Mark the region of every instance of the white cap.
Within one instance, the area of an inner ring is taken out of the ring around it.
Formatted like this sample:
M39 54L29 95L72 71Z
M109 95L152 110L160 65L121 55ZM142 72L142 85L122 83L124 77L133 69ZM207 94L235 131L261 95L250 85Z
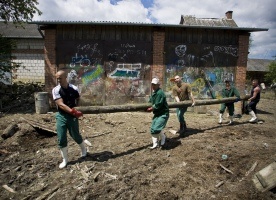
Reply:
M151 82L153 84L159 84L159 79L157 78L153 78Z

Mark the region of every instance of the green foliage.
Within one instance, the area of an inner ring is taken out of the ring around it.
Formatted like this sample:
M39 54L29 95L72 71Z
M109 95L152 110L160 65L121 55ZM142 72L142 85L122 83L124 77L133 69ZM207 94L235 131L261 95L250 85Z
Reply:
M271 83L276 83L276 61L273 61L269 66L269 71L265 76L265 80Z
M19 67L19 63L16 63L12 61L12 50L16 48L16 42L13 40L6 38L2 37L1 33L0 36L0 45L1 43L0 50L0 79L2 79L7 78L4 76L5 72L11 73L13 69L17 68ZM7 79L6 81L8 81Z
M10 21L12 21L15 23L19 23L31 21L35 14L41 15L43 13L35 7L38 5L38 0L0 0L0 16L2 20L6 23Z

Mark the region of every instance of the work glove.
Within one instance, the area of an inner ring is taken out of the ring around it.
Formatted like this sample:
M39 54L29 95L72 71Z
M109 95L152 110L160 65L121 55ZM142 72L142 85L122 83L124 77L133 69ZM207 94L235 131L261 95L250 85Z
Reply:
M149 107L149 109L148 107L146 111L148 112L152 112L153 108L151 107Z
M82 112L77 110L74 108L72 108L70 113L77 118L78 118L84 115L83 114Z
M240 100L240 98L238 96L235 100L235 102L241 101Z

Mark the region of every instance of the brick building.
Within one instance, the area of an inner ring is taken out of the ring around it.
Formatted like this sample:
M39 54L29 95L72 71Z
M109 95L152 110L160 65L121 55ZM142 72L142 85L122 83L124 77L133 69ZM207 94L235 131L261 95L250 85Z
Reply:
M68 80L79 87L82 97L82 105L108 105L141 102L145 102L151 91L150 86L151 77L159 77L162 83L162 87L170 99L170 91L172 84L169 80L177 74L182 76L183 80L191 84L196 98L209 98L213 95L218 96L225 79L230 79L240 91L244 90L245 85L247 60L250 32L263 31L269 30L262 28L246 28L238 27L232 18L232 11L228 11L225 18L219 19L201 19L190 16L181 16L180 24L155 24L112 22L35 21L31 23L38 25L40 30L45 32L45 83L46 89L49 93L56 84L55 73L59 69L67 69L69 73Z
M21 26L17 27L11 22L5 24L3 21L0 25L0 34L4 37L15 41L17 46L12 53L13 62L22 64L21 66L10 75L11 78L10 83L19 81L24 82L36 82L43 83L45 82L44 59L44 39L42 35L37 28L37 25L33 24L24 24L22 28Z

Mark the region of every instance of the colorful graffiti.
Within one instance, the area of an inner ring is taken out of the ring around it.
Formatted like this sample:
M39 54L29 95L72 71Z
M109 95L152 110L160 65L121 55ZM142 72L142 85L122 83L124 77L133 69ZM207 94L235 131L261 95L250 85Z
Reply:
M109 98L105 100L110 104L119 104L131 102L144 97L150 93L150 84L145 84L149 78L150 72L150 66L140 63L119 63L112 61L109 62L105 63L105 70L107 77L105 80L106 82L105 92L107 97Z
M234 82L234 67L230 68L229 67L225 67L223 68L189 68L185 71L174 71L174 73L167 72L166 75L167 79L166 86L166 91L170 91L173 85L169 80L176 75L180 75L182 77L182 81L191 84L191 85L194 95L197 98L219 98L221 90L224 85L224 80L230 80L233 84Z
M237 60L237 53L238 49L232 46L228 46L208 45L204 46L196 44L175 44L171 43L166 46L166 68L165 72L166 80L166 91L170 92L173 85L173 83L169 80L176 75L181 76L184 83L185 82L191 84L194 95L198 98L216 98L220 96L220 92L223 86L226 79L234 82L235 67Z
M131 79L133 80L141 78L140 77L141 63L130 64L126 64L122 63L124 64L117 64L117 68L110 73L109 72L108 77L112 78L116 78Z
M76 52L76 54L75 57L72 57L72 62L70 63L70 67L73 68L74 68L78 63L80 67L89 67L91 63L91 62L87 57L87 55L83 56L82 55L78 56Z
M98 65L94 70L90 71L87 72L83 74L82 79L81 77L83 85L87 85L91 84L100 78L101 78L101 77L104 72L104 70L102 66L100 65Z

